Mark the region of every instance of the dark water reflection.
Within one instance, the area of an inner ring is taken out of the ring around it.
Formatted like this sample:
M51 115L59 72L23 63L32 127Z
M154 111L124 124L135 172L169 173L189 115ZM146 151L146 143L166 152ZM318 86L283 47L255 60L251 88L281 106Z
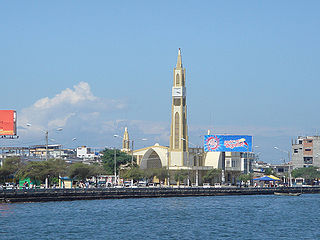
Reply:
M231 196L209 197L167 198L131 199L101 200L60 202L9 204L0 204L0 239L320 239L320 231L318 227L320 220L320 195L303 195L298 197L282 196Z

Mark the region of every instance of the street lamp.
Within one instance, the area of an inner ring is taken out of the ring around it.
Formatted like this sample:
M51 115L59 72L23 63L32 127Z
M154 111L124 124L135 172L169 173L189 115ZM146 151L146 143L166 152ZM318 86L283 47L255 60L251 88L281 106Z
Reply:
M49 130L41 130L41 131L45 133L46 143L46 161L48 161L48 145L49 137L48 139L49 132ZM49 186L48 175L45 180L45 185L47 189ZM60 127L56 129L56 131L61 131L64 129ZM31 123L27 123L26 125L27 127L31 127L32 125ZM50 129L50 132L51 131L55 129Z
M45 133L46 145L46 161L48 161L48 145L49 137L48 139L49 131L55 130L53 129L55 128L48 130L42 130L41 128L41 131ZM64 129L60 127L55 129L57 131L61 131ZM31 127L32 125L31 123L27 123L26 125L27 127Z
M281 149L276 146L274 146L274 150L275 149L277 150L288 154L288 164L289 180L289 186L292 187L292 181L291 172L290 157L290 151L288 151Z

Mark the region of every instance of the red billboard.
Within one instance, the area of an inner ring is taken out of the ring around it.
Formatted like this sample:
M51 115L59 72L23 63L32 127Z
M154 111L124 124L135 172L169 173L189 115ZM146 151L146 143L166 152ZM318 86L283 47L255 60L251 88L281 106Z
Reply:
M12 110L0 110L0 135L12 135L10 136L16 135L16 111Z

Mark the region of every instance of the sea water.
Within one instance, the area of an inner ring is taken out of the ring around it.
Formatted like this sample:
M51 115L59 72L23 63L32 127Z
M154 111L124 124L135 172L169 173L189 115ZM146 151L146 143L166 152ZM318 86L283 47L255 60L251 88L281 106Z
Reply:
M198 197L121 199L54 202L32 203L0 204L0 239L269 239L320 239L320 194L306 194L299 196L276 196L272 195L258 196L220 196Z

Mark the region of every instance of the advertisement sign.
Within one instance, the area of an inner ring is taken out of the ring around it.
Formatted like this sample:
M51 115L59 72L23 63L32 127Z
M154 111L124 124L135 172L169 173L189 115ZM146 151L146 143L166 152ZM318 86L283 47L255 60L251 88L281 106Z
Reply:
M16 135L16 112L13 110L0 110L0 135L7 135L5 136L12 135L10 136Z
M244 135L205 135L204 138L204 151L207 152L252 152L252 136Z

